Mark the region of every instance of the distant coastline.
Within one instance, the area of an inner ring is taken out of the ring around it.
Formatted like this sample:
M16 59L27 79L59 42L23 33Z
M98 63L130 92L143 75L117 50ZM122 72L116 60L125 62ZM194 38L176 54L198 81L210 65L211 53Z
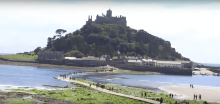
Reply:
M0 55L14 55L11 53L0 53Z
M206 66L219 67L220 67L220 64L208 63L200 63L205 66Z

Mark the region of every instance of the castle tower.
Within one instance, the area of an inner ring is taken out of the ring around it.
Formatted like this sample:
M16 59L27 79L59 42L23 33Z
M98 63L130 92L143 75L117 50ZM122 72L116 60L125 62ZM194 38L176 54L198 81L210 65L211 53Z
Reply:
M89 14L88 19L88 21L86 21L86 24L91 24L92 22L92 15L91 18Z
M108 17L112 17L112 12L109 8L109 10L107 10L107 12L106 16Z

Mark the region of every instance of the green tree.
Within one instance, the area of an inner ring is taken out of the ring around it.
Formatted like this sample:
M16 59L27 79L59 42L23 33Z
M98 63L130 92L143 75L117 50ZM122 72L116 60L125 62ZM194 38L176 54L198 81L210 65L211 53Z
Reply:
M76 50L75 50L65 53L66 58L67 57L71 57L82 58L84 55L80 52Z
M41 47L38 47L34 50L35 54L38 54L39 51L41 51Z
M66 32L68 32L66 30L62 29L58 29L54 32L57 34L61 35Z

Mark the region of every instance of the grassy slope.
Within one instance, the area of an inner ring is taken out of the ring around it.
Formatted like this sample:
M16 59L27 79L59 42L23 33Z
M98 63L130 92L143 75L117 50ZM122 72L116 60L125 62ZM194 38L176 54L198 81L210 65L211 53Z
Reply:
M1 55L0 57L3 58L10 59L14 59L27 60L34 60L38 58L38 55L34 55L32 56L33 55L20 54L17 54L13 55Z
M7 104L30 104L32 101L36 101L33 99L26 99L24 100L20 98L11 98L13 99L9 99L7 100Z
M33 89L33 90L15 89L11 91L24 91L34 93L41 94L45 96L48 96L52 98L61 99L65 99L63 100L74 102L78 104L86 104L90 103L95 104L103 104L107 102L113 103L116 104L151 104L145 102L132 99L115 95L110 94L98 91L92 88L83 86L75 83L74 84L78 87L76 88L64 90L57 90L49 91L39 90Z

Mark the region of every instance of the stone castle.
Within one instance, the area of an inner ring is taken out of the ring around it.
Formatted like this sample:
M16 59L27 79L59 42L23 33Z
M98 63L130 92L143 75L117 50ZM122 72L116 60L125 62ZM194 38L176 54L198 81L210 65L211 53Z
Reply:
M92 16L90 17L89 15L88 20L87 22L86 20L86 24L96 23L97 24L118 24L123 26L127 26L127 24L126 17L122 16L121 15L117 17L116 15L116 17L112 17L112 10L108 9L110 10L107 10L107 14L106 15L102 14L102 16L99 16L97 13L96 20L94 21L92 21Z

